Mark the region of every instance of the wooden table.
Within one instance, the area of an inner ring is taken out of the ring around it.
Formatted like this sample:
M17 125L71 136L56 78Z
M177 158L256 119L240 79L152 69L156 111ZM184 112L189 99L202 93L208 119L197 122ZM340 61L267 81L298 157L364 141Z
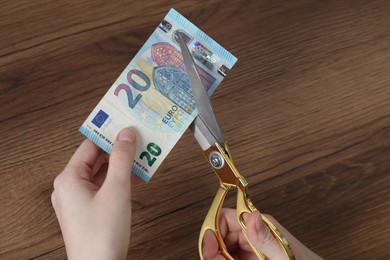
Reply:
M250 183L250 194L259 210L274 216L301 241L326 259L389 259L390 227L390 1L384 1L160 1L3 1L0 8L0 241L0 259L66 259L61 233L50 200L53 180L63 168L84 137L78 132L78 128L124 68L140 48L172 6L238 57L239 61L214 95L212 101L226 138L230 143L237 167ZM218 185L217 179L205 161L191 133L187 131L175 147L150 183L137 186L133 191L133 213L131 242L129 246L129 259L197 259L198 232ZM234 206L235 196L227 199L227 206Z

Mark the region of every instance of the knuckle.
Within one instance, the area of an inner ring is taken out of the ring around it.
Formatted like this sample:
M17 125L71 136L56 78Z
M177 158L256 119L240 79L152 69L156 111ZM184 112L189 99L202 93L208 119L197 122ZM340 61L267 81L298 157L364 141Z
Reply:
M54 179L53 186L55 190L59 188L60 188L62 180L61 182L62 177L61 179L61 174L59 175Z
M53 183L53 187L56 192L57 190L57 193L64 189L66 189L67 183L69 182L69 178L66 175L64 171L63 171L54 179Z
M57 200L55 191L53 191L51 195L51 202L54 208L56 208L57 204Z

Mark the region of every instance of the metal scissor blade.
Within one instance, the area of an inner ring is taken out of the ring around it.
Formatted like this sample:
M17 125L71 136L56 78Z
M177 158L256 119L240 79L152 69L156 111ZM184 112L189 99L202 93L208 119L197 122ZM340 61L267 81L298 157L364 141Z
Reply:
M206 147L206 149L210 146L217 142L220 144L222 144L224 140L207 93L202 83L196 68L196 66L191 54L180 32L177 33L180 46L188 76L192 91L193 96L196 102L197 107L198 111L198 117L194 122L192 128L194 132L195 137L203 149ZM205 137L198 139L199 136Z

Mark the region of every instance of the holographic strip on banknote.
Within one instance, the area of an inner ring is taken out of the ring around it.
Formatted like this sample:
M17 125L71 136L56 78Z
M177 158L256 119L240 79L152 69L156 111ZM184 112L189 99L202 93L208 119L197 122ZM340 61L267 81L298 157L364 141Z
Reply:
M104 150L110 154L115 137L120 130L126 127L132 127L136 129L139 135L135 160L131 171L148 182L166 157L196 116L197 115L196 106L191 90L177 38L177 33L182 32L196 63L200 77L210 96L235 63L237 59L175 10L171 9L163 20L111 87L82 125L80 131Z

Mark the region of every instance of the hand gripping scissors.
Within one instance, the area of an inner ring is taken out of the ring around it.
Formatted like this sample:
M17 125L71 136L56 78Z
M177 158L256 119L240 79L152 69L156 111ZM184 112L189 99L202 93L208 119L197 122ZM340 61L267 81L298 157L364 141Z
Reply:
M178 38L193 95L198 110L198 114L191 126L194 136L204 152L204 154L220 181L220 185L202 226L198 243L200 258L203 260L203 241L206 231L212 231L219 245L219 252L223 255L225 259L233 259L227 249L220 231L219 222L219 214L225 198L229 190L233 189L237 189L237 220L245 236L253 251L259 259L268 259L264 254L255 248L248 238L245 222L243 218L243 213L250 213L256 210L248 195L248 184L245 178L239 173L234 164L227 145L224 140L208 96L197 71L196 66L188 47L180 33L178 33ZM287 259L295 259L294 255L289 244L280 231L262 214L262 219L281 246L286 255Z

